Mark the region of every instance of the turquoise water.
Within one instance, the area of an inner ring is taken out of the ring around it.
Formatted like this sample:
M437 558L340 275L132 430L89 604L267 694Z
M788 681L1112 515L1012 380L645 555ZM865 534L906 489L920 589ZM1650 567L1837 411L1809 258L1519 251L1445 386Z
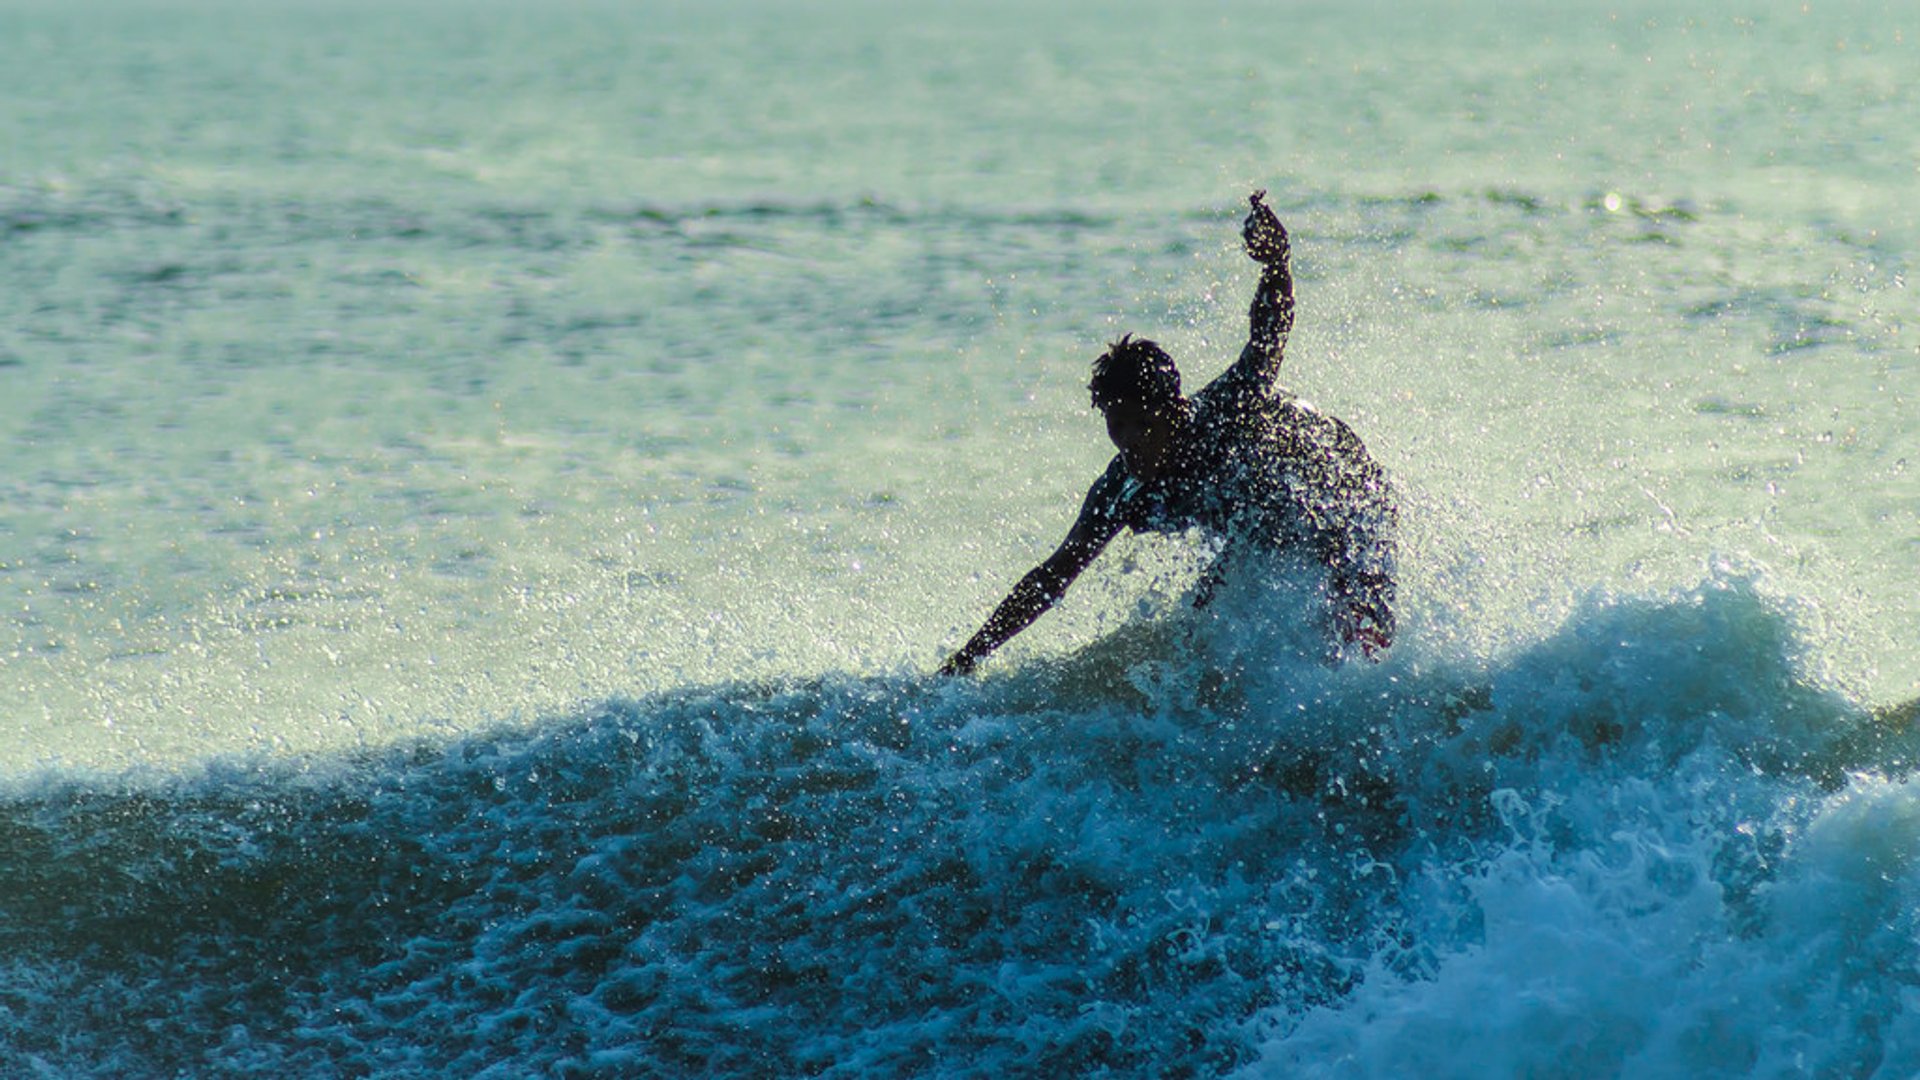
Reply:
M568 1074L1909 1075L1920 1055L1912 1013L1920 874L1910 705L1920 688L1913 255L1920 240L1916 17L1894 4L1470 12L1398 5L817 5L7 3L0 15L0 785L0 1062L62 1075ZM1162 340L1197 381L1238 352L1252 279L1236 230L1249 189L1264 186L1294 234L1301 310L1284 380L1358 429L1405 495L1404 637L1384 665L1334 674L1285 659L1286 613L1202 620L1183 607L1196 560L1179 541L1128 539L972 682L927 675L1062 533L1109 450L1082 388L1091 356L1125 330Z

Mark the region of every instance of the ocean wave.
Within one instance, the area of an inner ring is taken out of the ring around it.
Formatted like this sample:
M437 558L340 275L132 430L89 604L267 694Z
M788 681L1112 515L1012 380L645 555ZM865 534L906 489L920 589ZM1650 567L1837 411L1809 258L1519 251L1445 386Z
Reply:
M624 700L539 726L346 758L221 760L178 778L46 776L16 782L0 807L0 1066L90 1075L377 1072L383 1075L1209 1074L1284 1075L1748 1075L1803 1061L1809 1070L1865 1075L1913 1065L1920 1039L1900 1005L1915 993L1920 837L1911 708L1876 713L1807 674L1796 619L1752 581L1723 575L1671 597L1595 596L1554 634L1503 657L1453 662L1406 641L1388 663L1331 670L1308 658L1255 665L1241 634L1176 619L1134 625L1076 654L962 682L908 674L714 686Z

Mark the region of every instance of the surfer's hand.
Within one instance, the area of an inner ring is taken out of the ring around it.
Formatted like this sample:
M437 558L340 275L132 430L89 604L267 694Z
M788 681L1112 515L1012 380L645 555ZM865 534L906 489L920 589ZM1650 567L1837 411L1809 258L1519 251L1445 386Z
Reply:
M950 657L938 670L938 674L945 676L966 675L971 673L978 663L977 659L963 650Z
M1289 240L1285 229L1273 211L1264 202L1266 191L1262 189L1254 192L1249 199L1251 209L1243 225L1243 238L1249 256L1258 262L1269 265L1287 260L1289 250Z

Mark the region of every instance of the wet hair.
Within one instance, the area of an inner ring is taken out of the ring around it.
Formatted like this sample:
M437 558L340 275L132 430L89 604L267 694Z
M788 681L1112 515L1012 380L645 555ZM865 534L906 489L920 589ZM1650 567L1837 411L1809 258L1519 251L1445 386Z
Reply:
M1112 403L1135 402L1153 407L1166 404L1180 398L1180 376L1171 357L1154 341L1133 338L1129 333L1110 345L1107 352L1095 360L1089 388L1094 407L1104 410Z

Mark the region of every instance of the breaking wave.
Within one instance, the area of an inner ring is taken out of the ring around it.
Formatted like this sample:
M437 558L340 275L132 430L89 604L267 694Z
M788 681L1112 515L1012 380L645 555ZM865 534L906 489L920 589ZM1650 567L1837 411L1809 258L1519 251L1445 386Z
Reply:
M1187 617L1133 624L1076 654L963 682L909 674L687 688L525 728L344 758L218 760L185 777L47 775L13 782L0 811L0 1062L10 1074L133 1075L256 1073L500 1076L1084 1074L1302 1076L1909 1074L1920 1065L1920 808L1911 707L1874 712L1807 674L1796 619L1752 581L1724 574L1676 596L1592 598L1551 635L1493 661L1447 663L1408 640L1385 665L1221 662L1220 632Z

